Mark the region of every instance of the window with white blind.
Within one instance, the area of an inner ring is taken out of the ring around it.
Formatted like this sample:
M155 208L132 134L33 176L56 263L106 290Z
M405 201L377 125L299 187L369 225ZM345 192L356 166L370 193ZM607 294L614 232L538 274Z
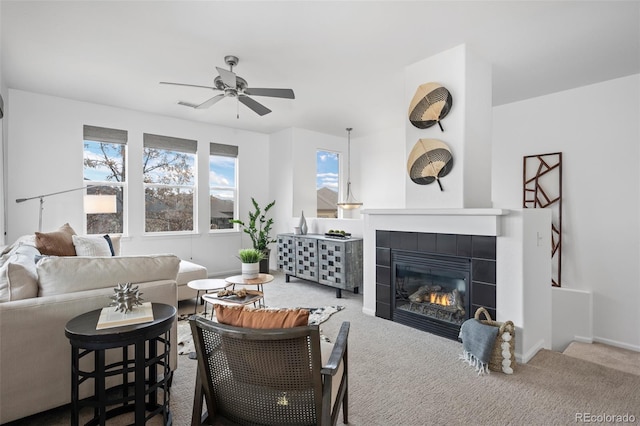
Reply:
M237 166L238 146L210 143L209 171L210 207L210 230L214 231L216 230L233 229L234 225L229 221L237 217L236 213L237 199Z
M145 191L145 232L149 233L195 231L195 205L196 159L197 141L144 133L143 138L143 179Z
M83 125L83 167L84 183L87 188L84 202L86 229L86 234L120 234L125 232L125 218L126 162L127 131L94 126Z

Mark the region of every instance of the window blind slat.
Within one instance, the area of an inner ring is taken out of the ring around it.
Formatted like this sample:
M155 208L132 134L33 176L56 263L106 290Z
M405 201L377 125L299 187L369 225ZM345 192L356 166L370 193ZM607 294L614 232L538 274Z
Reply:
M195 154L197 150L197 141L179 138L150 134L145 133L143 136L143 144L145 148L152 148L190 153Z
M96 126L84 125L83 128L83 136L84 140L89 140L93 141L111 143L126 144L128 139L128 134L126 130L113 129L100 127Z
M214 143L210 143L210 155L214 155L232 157L238 157L238 146L229 145Z

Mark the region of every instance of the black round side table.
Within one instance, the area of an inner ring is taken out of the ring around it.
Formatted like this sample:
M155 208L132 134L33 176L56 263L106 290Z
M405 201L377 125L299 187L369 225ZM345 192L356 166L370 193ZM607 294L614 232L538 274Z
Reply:
M86 425L105 425L107 419L129 412L134 411L135 425L143 425L148 420L162 413L165 426L172 423L169 406L169 388L171 383L172 373L170 366L170 329L176 317L176 307L166 304L152 303L154 321L149 322L96 330L101 309L82 314L70 320L65 327L65 334L72 345L72 405L71 424L75 426L79 424L80 409L84 407L94 407L94 416ZM94 395L80 400L79 387L87 379L93 379ZM122 361L106 365L106 350L120 348L122 352ZM80 368L80 359L92 353L94 354L94 371L85 371ZM106 390L106 378L121 375L121 383ZM130 360L129 349L133 344L135 356ZM162 400L158 402L158 390L162 390ZM158 368L162 369L162 378L158 380ZM132 372L133 382L129 379Z

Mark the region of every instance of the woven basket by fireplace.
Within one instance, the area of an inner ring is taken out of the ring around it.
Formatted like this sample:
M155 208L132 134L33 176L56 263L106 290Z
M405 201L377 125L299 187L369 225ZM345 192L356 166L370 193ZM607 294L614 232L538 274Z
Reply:
M489 367L490 371L503 372L507 374L512 374L516 364L515 359L515 327L512 321L501 322L493 321L488 311L484 308L477 308L474 318L484 324L500 328L499 329L489 362ZM484 315L485 319L480 319L481 315Z

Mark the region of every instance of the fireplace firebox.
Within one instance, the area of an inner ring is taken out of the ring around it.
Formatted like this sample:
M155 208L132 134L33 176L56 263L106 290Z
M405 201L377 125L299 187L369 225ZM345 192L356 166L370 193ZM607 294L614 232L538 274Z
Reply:
M394 320L412 326L436 333L457 336L461 325L469 316L470 307L467 288L470 280L470 260L436 255L396 251L392 254L393 274L393 290L394 294L393 307Z
M446 234L433 234L395 231L376 231L376 315L415 328L457 340L461 324L471 317L477 308L484 307L495 317L495 258L495 237Z

